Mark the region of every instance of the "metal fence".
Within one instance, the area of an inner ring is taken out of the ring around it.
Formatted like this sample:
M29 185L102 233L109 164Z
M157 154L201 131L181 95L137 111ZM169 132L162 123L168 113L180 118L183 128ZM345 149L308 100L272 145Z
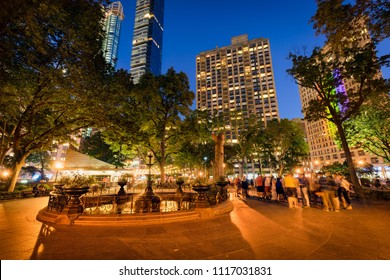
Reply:
M142 199L144 194L145 186L139 186L125 187L125 195L118 195L120 186L91 188L88 193L80 197L80 202L84 209L83 214L88 215L123 214L130 214L154 212L169 212L187 210L191 210L195 208L198 197L198 193L192 190L191 186L187 185L182 187L182 192L178 192L177 185L166 185L158 187L154 187L154 193L158 198L158 206L152 199ZM69 201L69 197L65 193L51 192L49 196L48 211L52 211L61 212L65 208ZM219 204L225 201L228 197L227 189L214 186L206 193L206 198L211 206Z

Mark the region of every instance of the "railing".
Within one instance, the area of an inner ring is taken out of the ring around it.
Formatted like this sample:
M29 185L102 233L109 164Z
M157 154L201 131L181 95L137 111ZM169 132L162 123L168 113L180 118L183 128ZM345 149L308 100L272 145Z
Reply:
M100 188L91 188L88 193L80 197L80 202L84 209L83 214L88 215L125 214L130 214L152 212L152 208L150 205L146 207L146 212L144 206L140 207L137 203L138 199L145 190L145 186L136 186L127 188L125 186L126 195L117 195L120 187ZM196 205L198 194L192 190L191 186L187 185L182 187L183 192L176 192L177 186L173 184L168 186L154 187L154 192L160 199L159 212L168 212L188 210L194 209ZM54 191L49 194L49 200L47 210L52 211L61 212L65 208L69 201L69 196ZM219 204L227 200L228 196L226 188L222 188L214 186L205 194L211 206Z
M90 215L93 214L133 214L142 212L139 208L136 203L140 193L129 193L124 196L110 195L100 195L96 196L90 195L84 195L80 199L84 208L84 214ZM160 207L160 212L171 212L181 210L190 210L194 208L196 203L197 193L191 192L184 193L182 196L174 193L175 192L156 192L155 194L161 198Z

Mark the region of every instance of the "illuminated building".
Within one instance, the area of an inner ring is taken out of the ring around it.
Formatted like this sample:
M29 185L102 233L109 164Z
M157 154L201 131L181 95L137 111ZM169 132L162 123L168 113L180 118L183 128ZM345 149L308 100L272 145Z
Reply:
M103 44L103 49L104 55L106 62L111 64L115 69L118 54L118 50L121 24L124 18L123 9L122 5L120 1L117 1L112 3L106 8L105 13L104 28L105 32L105 36Z
M269 39L262 38L248 40L247 34L231 38L231 45L214 49L200 53L196 59L196 108L202 110L208 110L218 114L223 114L225 122L225 138L227 143L236 143L238 136L233 124L238 118L242 119L245 125L245 120L253 119L266 125L267 121L274 119L279 119L278 107Z
M130 70L134 83L138 83L139 79L144 73L149 72L157 76L161 74L162 56L163 30L164 4L164 0L137 0L136 7L133 38L132 45L131 66Z

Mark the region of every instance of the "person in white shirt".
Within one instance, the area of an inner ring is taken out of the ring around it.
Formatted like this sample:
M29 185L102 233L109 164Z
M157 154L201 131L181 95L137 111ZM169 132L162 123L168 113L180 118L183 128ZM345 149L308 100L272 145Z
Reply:
M340 181L340 185L338 189L338 195L340 199L343 203L345 205L343 205L345 209L352 210L351 202L350 198L349 193L351 186L349 182L344 178L346 177L341 176Z

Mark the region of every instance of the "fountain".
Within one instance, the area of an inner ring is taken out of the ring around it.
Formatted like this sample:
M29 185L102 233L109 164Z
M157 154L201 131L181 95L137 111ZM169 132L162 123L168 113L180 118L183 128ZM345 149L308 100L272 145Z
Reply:
M144 193L138 197L138 198L135 203L135 208L136 212L140 213L155 212L159 212L160 210L160 204L161 200L160 197L155 194L154 194L152 186L151 167L153 165L152 160L153 155L150 152L148 155L149 161L146 165L148 166L149 171L147 181L147 186Z

